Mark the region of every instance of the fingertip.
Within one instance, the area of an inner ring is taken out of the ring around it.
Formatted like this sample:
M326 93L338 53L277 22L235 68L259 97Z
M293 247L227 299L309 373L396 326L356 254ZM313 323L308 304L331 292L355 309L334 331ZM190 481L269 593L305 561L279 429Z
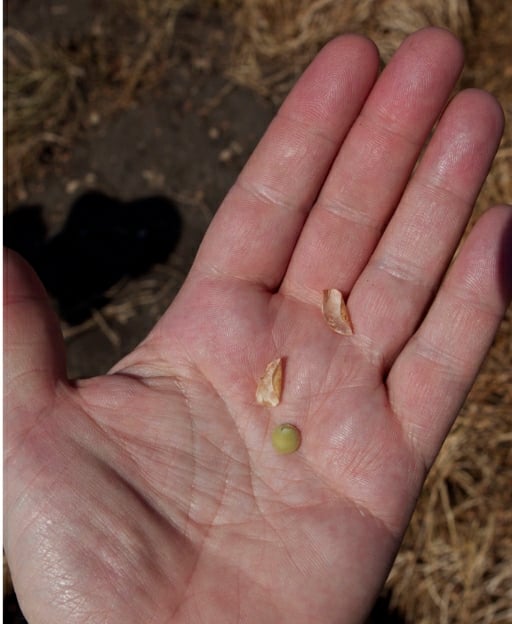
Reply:
M406 37L397 51L396 56L401 58L405 51L411 65L407 70L404 65L404 71L412 71L412 67L418 62L426 69L429 68L431 72L440 76L448 73L453 84L460 75L464 66L465 58L464 44L451 31L437 26L427 26L410 34Z
M338 35L327 42L323 47L319 54L331 54L338 55L346 52L350 50L354 53L363 56L367 56L369 61L379 62L379 51L377 46L373 40L365 35L360 33L353 33L351 32Z
M498 99L492 94L482 89L476 88L468 88L461 91L455 96L450 104L449 108L456 103L458 111L471 111L471 114L475 116L475 122L478 122L478 126L486 125L494 135L501 137L505 123L505 115L502 107ZM457 113L458 117L461 114Z
M331 56L335 67L339 67L342 61L350 66L357 69L356 73L362 72L366 72L374 81L377 77L380 63L380 56L378 48L375 42L370 38L358 33L346 33L337 36L326 44L320 53Z
M307 68L294 87L290 95L283 103L282 110L294 117L300 117L314 123L324 120L333 115L339 115L341 110L350 106L352 101L362 103L370 91L377 78L379 67L379 55L376 45L369 39L359 34L343 34L329 41L320 51Z
M407 36L403 43L426 43L430 46L438 48L444 48L448 49L459 57L460 63L463 64L465 56L465 51L461 39L450 30L440 26L428 25L413 32Z

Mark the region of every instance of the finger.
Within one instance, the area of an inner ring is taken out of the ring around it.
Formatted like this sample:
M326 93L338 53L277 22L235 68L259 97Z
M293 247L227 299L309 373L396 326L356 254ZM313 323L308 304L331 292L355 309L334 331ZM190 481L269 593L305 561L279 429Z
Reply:
M366 39L358 36L350 35L335 39L322 50L306 71L286 100L217 213L199 250L191 277L199 273L243 279L273 289L280 283L304 221L344 137L361 107L375 79L378 69L378 54L374 45Z
M351 292L349 303L356 331L367 338L382 356L386 368L416 328L454 252L469 218L477 195L487 174L499 142L503 127L503 113L493 97L486 93L470 89L456 97L444 114L429 146L376 250Z
M460 43L449 32L435 28L429 28L416 33L405 40L376 83L360 115L347 137L333 166L315 206L304 228L283 283L282 292L304 300L317 302L319 290L335 287L345 292L349 291L365 265L402 193L422 146L444 106L462 68L463 54Z
M413 448L425 462L426 469L430 467L452 423L470 388L494 337L512 295L512 207L501 206L488 211L477 223L462 248L424 321L395 362L388 376L389 403L401 421Z
M12 251L5 251L4 256L4 401L7 427L6 431L7 437L16 436L19 431L31 426L30 419L39 417L40 413L54 400L55 388L59 380L64 380L66 376L64 345L58 320L50 305L44 289L32 269L22 258Z

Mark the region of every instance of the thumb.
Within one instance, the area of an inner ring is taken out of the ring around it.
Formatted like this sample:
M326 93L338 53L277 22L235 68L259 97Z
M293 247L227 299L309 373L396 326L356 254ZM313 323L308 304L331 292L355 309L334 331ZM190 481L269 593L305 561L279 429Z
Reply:
M66 379L65 353L63 340L57 316L51 307L44 288L32 268L17 253L5 249L4 256L4 389L5 413L7 424L12 425L20 420L22 414L36 415L53 403L58 382ZM23 428L32 423L20 423Z

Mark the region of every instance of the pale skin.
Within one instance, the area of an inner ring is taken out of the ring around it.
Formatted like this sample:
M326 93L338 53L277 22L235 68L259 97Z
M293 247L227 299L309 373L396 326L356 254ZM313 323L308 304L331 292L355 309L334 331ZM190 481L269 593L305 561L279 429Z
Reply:
M361 623L366 618L391 566L425 478L491 344L511 294L512 211L508 206L492 206L480 219L446 273L500 139L504 118L494 98L480 90L464 90L444 109L464 63L460 43L446 31L427 28L407 38L379 78L377 49L367 39L350 35L335 39L321 51L286 100L212 222L180 294L144 342L104 376L76 382L66 380L64 350L58 323L35 276L23 261L10 254L5 261L5 546L20 604L31 624L250 623ZM353 337L332 333L321 315L322 291L329 287L343 291L353 322ZM285 362L281 404L273 409L255 401L256 384L267 364L278 356ZM296 424L302 432L302 447L291 455L278 455L271 446L271 430L283 421ZM441 120L416 170L415 162L439 114Z

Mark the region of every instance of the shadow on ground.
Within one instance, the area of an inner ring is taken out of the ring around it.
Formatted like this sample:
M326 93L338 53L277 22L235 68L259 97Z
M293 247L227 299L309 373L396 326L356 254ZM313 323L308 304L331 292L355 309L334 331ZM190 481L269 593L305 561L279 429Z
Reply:
M129 202L123 202L99 192L89 192L76 199L61 231L51 238L47 237L41 206L23 206L6 216L4 222L4 235L5 245L21 254L33 266L47 290L58 304L61 318L71 325L81 323L89 317L93 309L98 309L108 303L107 291L124 277L136 277L149 271L154 264L165 262L177 243L181 233L181 218L174 204L163 196L153 196Z

